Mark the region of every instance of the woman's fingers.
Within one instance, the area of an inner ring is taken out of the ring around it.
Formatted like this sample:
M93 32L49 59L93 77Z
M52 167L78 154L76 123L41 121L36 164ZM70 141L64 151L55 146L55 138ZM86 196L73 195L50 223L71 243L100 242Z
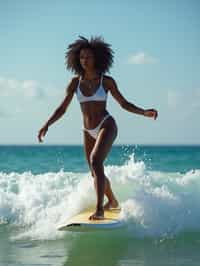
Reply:
M38 134L38 138L39 142L42 142L42 133L43 133L41 129Z
M144 115L148 117L153 117L155 121L156 117L157 119L158 113L157 111L153 109L148 109L150 110L146 110Z
M155 109L154 112L154 119L155 121L158 115L158 113Z
M44 137L45 136L48 129L45 127L44 127L39 131L38 136L39 143L40 142L44 141L42 139L42 137Z

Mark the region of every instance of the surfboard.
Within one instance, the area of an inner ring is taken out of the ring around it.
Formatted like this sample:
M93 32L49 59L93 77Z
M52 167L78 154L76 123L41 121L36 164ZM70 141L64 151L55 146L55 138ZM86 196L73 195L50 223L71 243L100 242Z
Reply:
M119 209L110 209L112 210L108 210L104 211L104 219L102 220L89 220L90 215L95 211L93 210L88 210L84 211L68 220L64 223L58 226L57 229L61 231L77 231L75 232L88 231L102 230L111 229L115 229L123 226L123 222L120 218L120 214L121 210Z

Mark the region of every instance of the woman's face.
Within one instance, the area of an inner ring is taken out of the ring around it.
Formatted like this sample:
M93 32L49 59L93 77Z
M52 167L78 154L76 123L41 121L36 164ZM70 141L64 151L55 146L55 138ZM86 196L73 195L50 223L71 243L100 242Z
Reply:
M95 64L94 55L91 49L87 48L83 48L82 50L81 48L80 55L80 63L83 69L86 70L93 70L95 68Z

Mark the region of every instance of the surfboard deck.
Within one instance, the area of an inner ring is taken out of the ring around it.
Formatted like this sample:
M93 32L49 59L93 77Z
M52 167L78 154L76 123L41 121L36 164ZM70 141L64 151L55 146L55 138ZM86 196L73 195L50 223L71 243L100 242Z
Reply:
M100 230L113 229L121 227L123 224L122 220L120 218L120 214L121 210L119 209L111 209L113 210L108 210L104 211L104 219L102 220L89 220L90 215L94 212L94 210L90 210L84 211L66 221L66 223L62 224L57 227L58 230L63 231L74 231L78 232L85 231L91 231Z

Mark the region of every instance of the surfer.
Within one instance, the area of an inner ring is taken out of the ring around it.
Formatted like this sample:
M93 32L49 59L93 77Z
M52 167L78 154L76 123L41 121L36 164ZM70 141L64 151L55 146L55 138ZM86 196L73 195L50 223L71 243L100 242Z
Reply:
M95 220L104 219L104 210L112 208L118 208L119 204L112 190L109 178L105 176L103 163L111 149L113 143L117 136L117 127L115 119L109 113L106 108L107 96L109 92L122 108L133 113L156 119L158 112L154 109L143 109L126 100L119 90L116 82L113 77L104 74L111 68L113 61L113 51L108 43L105 42L102 37L93 37L89 40L81 36L78 39L69 45L65 56L67 69L70 70L76 74L67 85L66 91L66 95L63 101L50 118L38 132L38 140L42 143L42 139L46 134L50 125L64 115L75 93L80 104L83 117L83 122L84 148L86 157L91 173L94 178L94 184L97 198L96 209L89 218ZM104 193L108 199L107 203L103 206L104 200Z

